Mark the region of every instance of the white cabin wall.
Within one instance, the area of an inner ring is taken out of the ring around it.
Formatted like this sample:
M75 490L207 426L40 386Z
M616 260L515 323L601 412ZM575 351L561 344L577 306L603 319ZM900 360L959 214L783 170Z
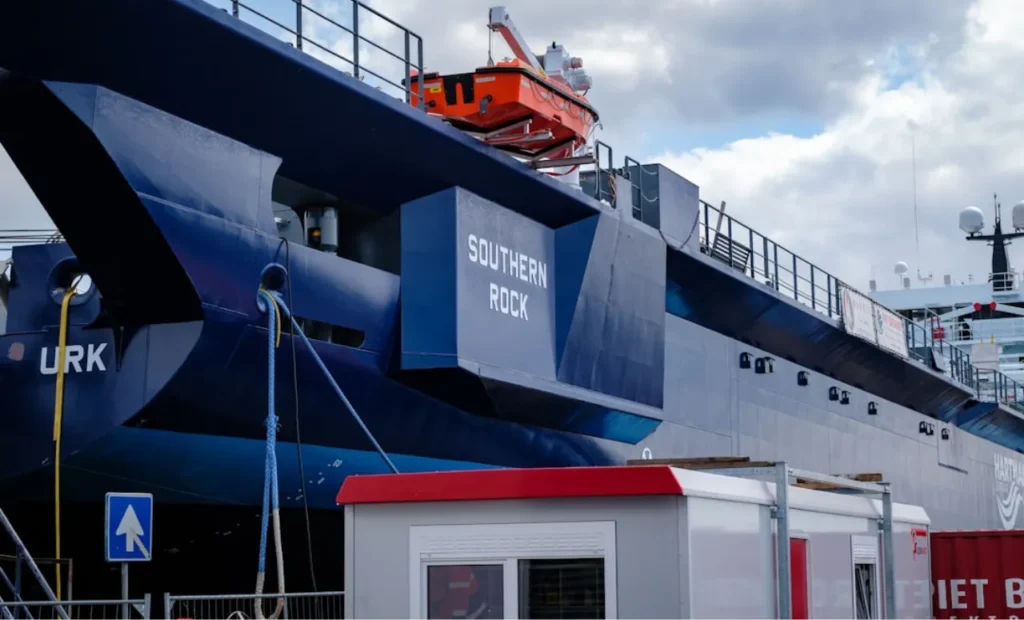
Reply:
M690 596L690 618L762 618L775 617L774 573L774 557L772 526L767 506L749 503L688 496L685 500L689 528Z
M395 505L359 505L354 507L353 558L347 569L356 571L351 581L354 618L409 618L410 577L409 528L416 525L449 525L577 522L612 520L616 522L617 586L618 618L679 618L680 614L679 523L677 497L573 498L546 500L514 500L479 502L430 502Z

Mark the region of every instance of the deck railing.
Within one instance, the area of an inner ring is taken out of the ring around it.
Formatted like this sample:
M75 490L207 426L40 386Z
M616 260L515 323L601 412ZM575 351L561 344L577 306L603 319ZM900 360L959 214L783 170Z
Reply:
M975 377L979 399L985 402L995 402L1000 403L1020 413L1024 413L1024 385L1012 379L999 371L974 368Z
M410 104L414 95L411 89L413 70L421 93L424 61L423 39L417 34L375 9L357 0L205 0L210 4L324 62ZM424 110L422 98L417 106Z
M838 278L704 201L700 201L699 220L701 251L803 305L829 318L842 320L841 288L845 287L854 290ZM973 387L975 379L968 353L940 339L935 339L932 333L909 319L901 317L905 328L908 357L929 366L933 363L952 378L967 387ZM872 300L871 305L882 307Z
M1019 289L1019 275L1012 271L1008 272L997 272L988 274L988 280L991 285L994 292L998 294Z
M932 322L933 330L939 326L944 330L942 337L953 344L970 344L994 341L998 343L1017 343L1024 342L1024 317L1008 317L999 319L961 319L957 318L938 322Z
M791 251L704 201L700 201L698 228L702 252L720 260L764 285L828 317L836 319L841 319L840 280Z

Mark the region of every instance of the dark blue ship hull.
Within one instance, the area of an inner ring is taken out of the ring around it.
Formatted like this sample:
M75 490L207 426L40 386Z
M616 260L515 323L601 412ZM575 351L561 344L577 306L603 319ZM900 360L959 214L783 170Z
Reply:
M622 463L625 459L739 455L833 473L880 472L893 483L898 501L924 505L938 527L1010 527L1019 523L1024 417L996 403L984 403L963 379L893 355L844 332L831 309L822 315L704 254L698 248L696 187L662 168L658 222L606 205L515 162L442 124L192 0L109 1L101 9L60 2L64 24L45 46L25 36L51 12L27 2L4 8L0 29L0 114L0 140L69 243L17 248L6 335L0 336L0 485L7 498L46 499L53 452L54 354L60 317L59 289L73 273L89 272L97 289L75 299L68 343L79 348L66 384L62 465L65 499L98 502L105 491L149 491L165 502L256 505L261 501L267 388L266 320L255 304L262 271L272 262L287 266L295 315L359 337L350 344L313 340L317 353L400 471ZM344 476L386 470L301 343L293 349L286 333L278 350L275 382L282 503L302 503L297 464L298 418L309 505L329 508ZM315 250L277 227L273 209L289 185L315 189L352 213L343 247L337 254ZM771 373L739 366L742 356L773 359ZM202 39L214 65L185 42ZM267 85L307 97L268 95ZM830 388L847 391L845 402L830 399ZM128 48L134 62L118 62Z

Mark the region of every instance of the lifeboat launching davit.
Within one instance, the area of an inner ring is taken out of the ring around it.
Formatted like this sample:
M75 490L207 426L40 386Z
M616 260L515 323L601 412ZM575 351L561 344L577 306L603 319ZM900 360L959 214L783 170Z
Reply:
M489 13L489 29L502 35L517 58L492 63L468 73L441 75L437 71L423 75L424 99L428 113L439 116L453 126L525 161L535 168L569 168L561 172L548 172L560 175L571 173L581 164L593 163L594 157L586 153L586 145L598 119L597 112L584 97L593 83L582 67L582 59L570 56L562 46L553 42L543 56L534 55L517 30L504 7L492 7ZM410 79L413 106L419 106L419 81Z

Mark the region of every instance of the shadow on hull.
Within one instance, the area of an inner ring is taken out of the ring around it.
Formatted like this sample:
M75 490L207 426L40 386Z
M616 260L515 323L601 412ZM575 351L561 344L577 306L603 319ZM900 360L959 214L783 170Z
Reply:
M667 308L669 312L740 341L766 350L811 369L938 419L947 419L975 398L969 389L922 365L904 360L846 333L839 324L809 310L802 305L783 298L774 289L764 287L704 256L687 251L669 252Z

